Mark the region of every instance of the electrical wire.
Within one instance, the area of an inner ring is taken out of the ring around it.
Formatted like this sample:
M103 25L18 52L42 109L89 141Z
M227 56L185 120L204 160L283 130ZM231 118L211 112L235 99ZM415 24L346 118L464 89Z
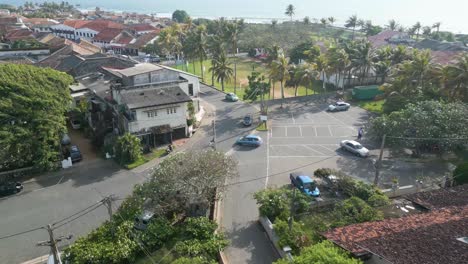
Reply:
M43 229L47 228L44 226L42 227L40 227L17 233L13 234L0 237L0 240L13 237L21 235L32 232Z
M400 139L415 140L468 140L468 138L439 138L421 137L402 137L390 136L386 136L386 138Z
M56 222L52 223L52 227L58 224L75 216L89 209L90 208L95 206L98 205L102 204L102 200L85 208L71 215L60 220Z
M54 229L57 229L78 219L86 215L91 212L92 212L102 206L103 205L102 203L100 204L95 205L95 207L85 212L84 212L76 217L72 218L72 219L65 222L59 225L54 227Z

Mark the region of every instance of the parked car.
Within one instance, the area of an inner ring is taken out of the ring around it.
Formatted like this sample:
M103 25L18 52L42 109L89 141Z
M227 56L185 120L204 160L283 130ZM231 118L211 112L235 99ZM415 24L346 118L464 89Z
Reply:
M72 119L71 118L70 123L73 129L77 130L81 128L81 121L77 119Z
M226 101L235 102L239 100L238 96L236 94L232 93L228 93L227 95L226 93L225 99Z
M310 177L301 172L294 172L290 174L290 179L292 184L302 192L306 194L307 196L318 197L320 196L320 192L317 186L316 187L316 182Z
M238 139L236 142L237 145L248 146L258 147L259 146L262 144L262 138L256 135L246 135L248 136L244 136Z
M61 144L64 145L69 145L71 142L71 140L68 134L63 134L61 141Z
M339 101L333 104L328 106L327 110L331 112L341 111L345 111L349 110L350 106L350 104L342 101Z
M82 160L82 155L79 149L76 145L72 145L70 149L70 155L72 162L77 162Z
M340 142L340 144L341 148L350 152L358 156L363 157L367 157L369 154L369 150L361 145L359 142L352 140L344 140Z
M23 185L21 183L17 182L5 182L7 183L0 184L0 196L5 196L18 193L19 192L23 189Z
M244 126L251 126L253 122L253 119L251 115L246 115L243 119L242 123L243 123Z
M150 211L145 210L142 214L136 217L134 221L134 229L140 230L142 231L147 229L147 226L153 217L154 215L154 213Z

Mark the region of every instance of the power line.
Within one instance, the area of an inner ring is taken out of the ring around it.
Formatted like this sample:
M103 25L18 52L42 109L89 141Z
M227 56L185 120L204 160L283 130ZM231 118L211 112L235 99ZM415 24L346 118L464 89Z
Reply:
M440 138L422 137L401 137L391 136L387 136L387 138L401 139L416 140L468 140L468 138Z
M60 220L56 222L52 223L52 226L54 226L60 223L61 222L62 222L71 218L87 210L90 208L95 206L98 205L102 204L102 200L85 208L71 215Z
M75 217L70 220L63 223L59 225L54 227L54 229L57 229L61 227L78 219L86 215L91 212L92 212L101 206L102 206L102 203L95 206L95 207L90 210L87 211L81 214L76 217Z
M43 226L41 227L36 228L21 232L13 234L0 237L0 240L21 235L32 232L39 230L44 229L47 227Z

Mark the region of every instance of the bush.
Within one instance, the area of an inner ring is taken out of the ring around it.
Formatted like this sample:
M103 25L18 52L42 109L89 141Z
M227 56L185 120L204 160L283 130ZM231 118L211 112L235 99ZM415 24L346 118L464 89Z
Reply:
M290 246L293 254L298 254L301 248L310 245L311 240L310 238L310 234L307 234L305 230L302 222L298 222L294 221L290 231L289 228L288 221L284 220L277 220L274 225L274 229L279 238L278 244L281 249L285 246Z
M159 249L161 247L174 236L175 232L174 226L172 227L170 222L166 219L162 217L158 217L151 220L148 225L146 231L138 233L140 241L141 241L151 250Z
M274 222L278 219L287 220L290 214L290 208L292 196L293 195L292 190L284 188L279 189L266 189L258 192L253 195L259 205L260 215L268 217L270 221ZM308 209L310 204L311 198L300 192L296 190L295 210L296 214L300 214L306 212Z
M380 190L370 184L360 181L356 180L351 177L346 175L338 174L337 185L338 189L348 196L350 197L355 196L365 201L368 201L370 197L376 194L381 194Z
M356 223L360 223L379 220L383 220L383 215L381 211L376 210L370 206L363 200L357 197L352 197L345 200L338 205L335 209L336 217L337 221L332 224L333 227L344 226Z
M116 160L122 165L129 164L127 163L132 163L142 158L142 151L140 141L140 139L132 134L126 133L126 134L118 138L116 143L115 152Z
M378 207L388 205L390 204L390 200L387 196L383 194L376 193L371 196L370 197L367 202L368 202L369 205L373 207Z
M458 167L454 170L453 175L455 184L460 185L468 183L468 161L457 166Z
M320 168L314 171L314 176L318 177L319 178L324 178L330 175L334 174L334 170L327 168Z

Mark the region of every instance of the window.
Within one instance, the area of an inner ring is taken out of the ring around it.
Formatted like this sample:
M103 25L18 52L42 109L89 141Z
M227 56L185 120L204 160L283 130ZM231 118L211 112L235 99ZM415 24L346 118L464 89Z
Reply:
M192 96L194 95L193 90L193 84L189 84L188 87L189 91L189 95Z
M176 108L174 107L172 108L167 108L167 114L175 114L176 112Z
M157 111L155 110L151 111L148 111L147 114L149 118L157 117Z

